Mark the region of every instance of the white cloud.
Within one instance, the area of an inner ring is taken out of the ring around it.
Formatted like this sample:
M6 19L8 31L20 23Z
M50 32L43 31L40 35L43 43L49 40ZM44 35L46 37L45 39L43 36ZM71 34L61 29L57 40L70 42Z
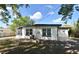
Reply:
M54 8L50 5L46 5L45 7L50 9Z
M34 13L31 17L30 15L30 19L34 20L38 20L42 18L42 13L41 12L38 12Z
M53 10L52 12L48 12L48 15L53 15L54 14Z
M60 20L63 18L61 17L53 20L51 21L54 23L64 23L64 21Z

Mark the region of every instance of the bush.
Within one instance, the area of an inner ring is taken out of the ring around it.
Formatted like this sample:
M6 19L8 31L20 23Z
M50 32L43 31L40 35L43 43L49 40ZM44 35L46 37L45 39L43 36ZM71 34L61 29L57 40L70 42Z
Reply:
M75 30L74 36L78 38L79 38L79 30L77 30L76 32Z

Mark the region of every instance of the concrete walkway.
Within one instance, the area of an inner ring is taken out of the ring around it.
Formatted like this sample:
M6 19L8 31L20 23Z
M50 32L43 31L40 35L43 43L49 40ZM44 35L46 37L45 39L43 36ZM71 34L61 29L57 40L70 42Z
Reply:
M15 39L15 36L10 36L12 37L1 37L0 40L11 39Z

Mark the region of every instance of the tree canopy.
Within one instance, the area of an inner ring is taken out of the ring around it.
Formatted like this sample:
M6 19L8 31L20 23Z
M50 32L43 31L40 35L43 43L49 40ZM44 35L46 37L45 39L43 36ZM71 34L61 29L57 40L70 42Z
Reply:
M25 6L26 8L30 5L26 4L0 4L0 20L5 23L7 24L9 20L10 17L11 19L11 16L9 10L6 8L9 7L12 9L13 16L16 15L18 17L16 18L21 17L21 15L19 11L19 8Z
M9 26L12 31L15 31L17 27L23 26L30 25L34 24L34 21L32 19L31 21L29 17L21 17L19 18L18 18L12 21L12 24Z
M79 18L75 24L74 22L74 25L69 31L70 36L73 37L78 37L79 39Z
M73 4L62 4L60 9L58 13L58 14L63 16L61 20L64 20L71 19L73 14L74 10L79 11L79 5Z

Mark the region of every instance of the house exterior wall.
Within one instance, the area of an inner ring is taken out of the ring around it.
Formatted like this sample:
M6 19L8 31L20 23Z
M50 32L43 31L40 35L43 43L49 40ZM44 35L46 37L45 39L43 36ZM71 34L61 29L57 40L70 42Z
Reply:
M30 39L30 36L26 36L26 29L30 29L30 27L25 28L27 27L23 27L22 30L22 35L17 35L17 32L16 35L16 37L17 39L24 38ZM18 29L16 29L16 32L18 31Z
M57 40L57 27L53 27L55 28L52 28L52 34L51 32L52 36L52 40Z
M57 27L53 27L49 26L50 27L38 27L33 29L34 31L33 32L35 33L32 33L36 35L35 36L39 39L52 40L57 40ZM42 36L42 29L44 28L51 28L51 37L46 37ZM39 34L36 33L40 32L39 33Z
M32 29L33 31L33 35L38 39L53 40L57 40L57 27L52 26L54 27L48 26L42 26L44 27L40 26L42 27L23 27L22 30L22 36L20 35L16 35L16 38L25 38L30 39L30 36L26 36L26 29ZM51 37L43 37L42 34L42 29L44 28L51 28Z
M68 38L68 29L60 29L55 26L42 26L38 27L23 27L22 30L22 35L16 35L16 38L25 38L30 39L30 36L26 36L26 29L32 29L33 31L33 36L34 34L35 38L39 39L50 40L59 40L57 39L62 40L67 40ZM42 29L44 28L51 28L51 37L46 37L42 36Z
M68 31L70 30L66 29L59 29L58 32L58 38L61 40L68 40Z

